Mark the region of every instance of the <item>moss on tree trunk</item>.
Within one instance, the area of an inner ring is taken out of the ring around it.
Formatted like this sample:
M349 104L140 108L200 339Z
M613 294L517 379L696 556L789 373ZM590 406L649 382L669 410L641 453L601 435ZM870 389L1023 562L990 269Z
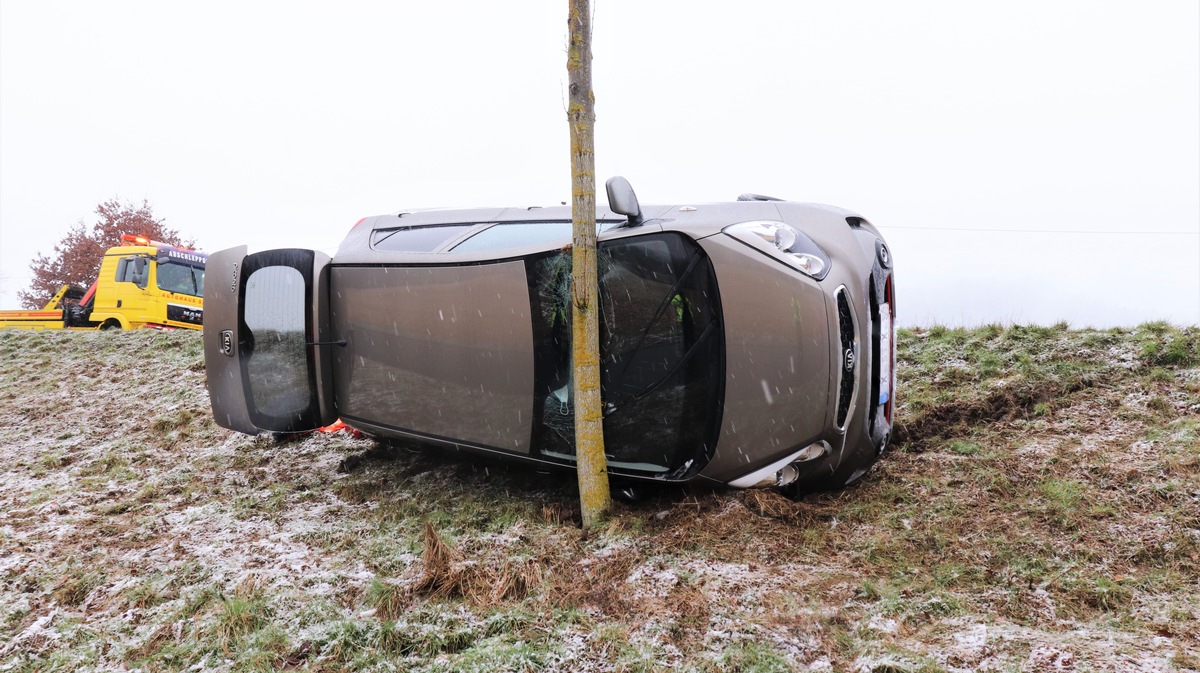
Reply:
M572 278L573 331L572 336L575 410L575 440L583 526L586 531L597 527L612 509L604 448L598 347L599 314L595 217L596 209L594 153L594 99L591 80L590 0L569 0L568 28L569 32L567 71L569 86L568 113L571 152L573 241Z

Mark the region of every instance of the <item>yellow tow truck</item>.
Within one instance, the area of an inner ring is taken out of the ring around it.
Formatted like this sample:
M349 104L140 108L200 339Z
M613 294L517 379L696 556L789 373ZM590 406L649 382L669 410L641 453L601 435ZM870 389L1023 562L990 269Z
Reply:
M204 276L207 257L205 253L169 245L140 236L126 234L121 237L121 245L109 249L104 253L98 277L88 291L79 296L78 290L64 285L41 310L0 310L0 327L37 330L54 329L197 329L202 329ZM79 303L67 303L76 297Z

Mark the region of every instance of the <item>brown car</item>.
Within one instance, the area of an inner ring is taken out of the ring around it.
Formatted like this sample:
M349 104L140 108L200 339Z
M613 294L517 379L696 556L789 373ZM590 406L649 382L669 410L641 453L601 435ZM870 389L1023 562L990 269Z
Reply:
M626 180L609 180L609 207L598 209L602 382L605 445L611 474L636 479L671 481L703 480L739 487L774 485L788 491L839 487L862 477L884 449L892 427L894 286L891 256L878 231L862 217L838 208L745 195L730 203L640 206ZM568 207L409 211L363 219L352 229L333 257L309 250L281 249L248 255L244 245L209 256L204 318L206 360L213 411L219 425L246 433L306 431L339 419L366 434L494 455L541 466L574 467L573 408L570 357L570 211Z

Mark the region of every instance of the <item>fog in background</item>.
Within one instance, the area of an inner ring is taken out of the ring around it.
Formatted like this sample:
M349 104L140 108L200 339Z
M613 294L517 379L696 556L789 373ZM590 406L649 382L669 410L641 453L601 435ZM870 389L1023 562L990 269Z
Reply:
M902 324L1055 323L1112 327L1159 319L1200 324L1200 3L1190 0L1135 2L949 2L738 3L594 0L597 178L625 174L644 203L704 203L751 192L842 206L861 213L882 229L896 257L899 318ZM0 6L0 308L17 308L15 292L28 286L28 264L107 198L150 202L156 214L208 252L245 243L253 249L309 247L331 252L359 217L414 207L559 204L570 197L565 92L566 1L419 3L208 2L203 4L6 0Z

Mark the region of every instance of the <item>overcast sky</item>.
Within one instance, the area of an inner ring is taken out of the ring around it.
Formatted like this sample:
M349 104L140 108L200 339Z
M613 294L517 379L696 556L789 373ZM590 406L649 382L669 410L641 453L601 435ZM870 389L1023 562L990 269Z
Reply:
M597 177L625 174L645 204L726 201L745 191L837 205L859 212L883 229L896 258L900 321L904 324L1055 323L1107 326L1161 319L1200 324L1200 4L1194 0L938 2L839 2L594 0ZM171 2L4 0L0 4L0 308L17 308L15 292L29 284L28 264L106 199L149 200L155 213L209 252L244 243L252 248L311 247L332 252L358 218L418 206L553 205L569 199L568 130L564 115L566 0L419 2Z

